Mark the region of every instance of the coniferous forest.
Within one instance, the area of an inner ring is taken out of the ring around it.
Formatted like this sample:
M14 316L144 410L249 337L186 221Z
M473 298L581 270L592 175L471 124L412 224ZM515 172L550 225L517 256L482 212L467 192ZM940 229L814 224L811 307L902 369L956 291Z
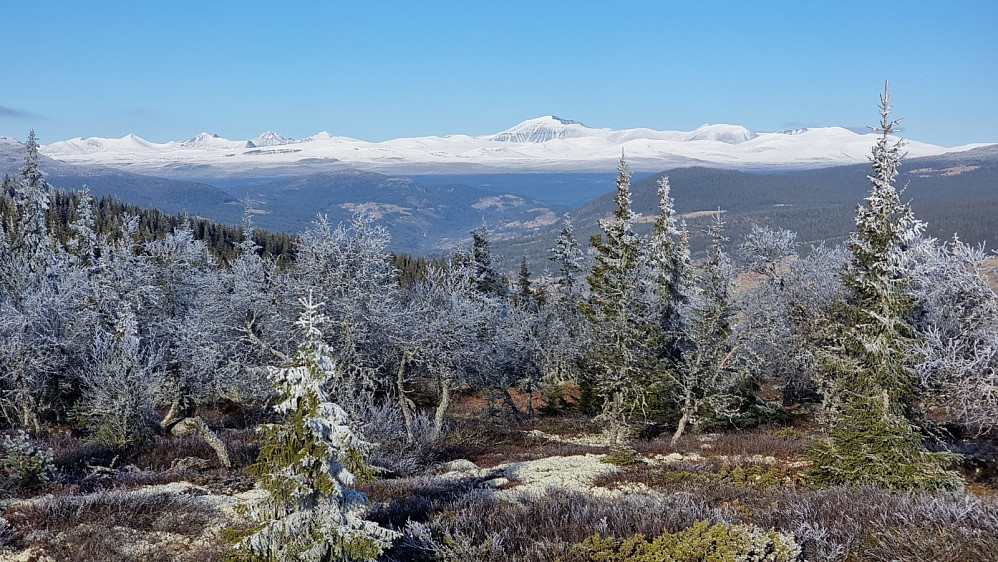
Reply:
M722 212L715 213L705 253L691 253L687 224L676 214L667 176L658 181L658 213L648 235L635 235L627 155L617 165L614 213L600 221L601 234L579 241L568 221L548 254L550 275L537 276L526 261L501 268L487 227L471 232L471 244L443 258L393 254L387 231L362 213L345 225L322 218L294 237L253 228L250 214L238 228L57 190L45 182L32 132L20 175L4 179L0 200L0 552L26 560L477 560L499 561L806 560L998 560L998 299L989 281L988 250L952 239L931 239L896 181L905 154L884 88L866 198L857 202L854 230L844 244L802 248L793 232L757 224L740 240L727 237Z

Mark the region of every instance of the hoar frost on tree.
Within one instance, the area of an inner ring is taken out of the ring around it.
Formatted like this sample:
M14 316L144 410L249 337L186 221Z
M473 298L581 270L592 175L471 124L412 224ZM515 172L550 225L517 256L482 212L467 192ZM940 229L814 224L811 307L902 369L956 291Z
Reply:
M34 430L40 429L42 416L58 415L66 409L59 391L66 383L75 358L66 349L77 349L80 324L74 325L74 310L82 297L85 283L79 270L71 266L62 250L55 247L48 234L46 216L49 206L49 189L43 180L38 161L38 146L33 131L29 137L22 177L12 181L14 216L5 217L3 242L0 246L0 390L0 413L9 421Z
M359 213L348 223L333 227L323 215L301 236L294 270L289 273L287 285L289 290L285 297L299 298L311 290L325 303L322 313L328 318L326 337L339 368L330 384L336 388L341 406L353 415L377 385L379 372L389 369L384 359L390 346L390 331L398 312L398 287L394 280L395 270L389 265L387 248L391 240L386 229L375 224L371 215Z
M590 298L580 303L580 310L590 323L592 336L588 364L587 382L597 393L603 404L601 419L607 423L610 446L617 446L624 434L626 400L640 394L640 378L646 368L644 348L645 334L639 318L636 293L640 288L638 261L639 239L631 230L635 215L631 208L630 175L623 154L618 164L615 201L617 207L613 216L599 220L599 225L603 232L591 238L591 244L596 251L595 263L587 280L590 287Z
M665 370L668 379L665 388L678 405L681 416L672 439L673 444L680 438L689 422L697 429L707 414L715 418L724 419L734 417L742 398L741 391L747 370L739 353L741 332L736 331L736 308L733 295L734 269L724 250L723 221L719 209L709 232L713 241L706 260L694 280L695 284L686 304L680 301L678 307L689 309L679 314L687 320L683 331L678 334L677 352L669 361Z
M898 121L890 119L890 95L885 85L880 104L880 137L872 151L872 188L864 204L857 207L856 230L849 239L850 260L842 277L847 294L839 309L837 331L820 358L832 381L830 403L833 408L826 437L812 450L813 468L808 473L814 482L826 484L869 483L893 489L952 489L960 486L959 476L943 469L952 459L951 455L926 451L918 430L907 417L908 404L916 398L915 350L917 336L910 322L915 306L910 294L912 255L924 225L914 218L909 205L901 203L899 191L893 186L902 157L901 142L891 140Z
M928 246L917 262L913 293L919 307L917 326L922 337L916 345L916 351L922 359L914 366L921 386L926 390L926 400L943 411L947 420L963 424L975 434L994 433L998 425L998 298L988 282L985 261L988 256L982 247L965 244L955 237L949 244Z
M92 440L109 445L130 445L143 444L151 435L149 428L159 417L155 411L156 395L163 378L161 359L157 352L141 345L135 316L127 303L122 302L111 326L98 326L95 332L90 366L82 375L82 405L80 417L84 419L93 432Z
M583 270L583 261L584 255L575 238L573 227L570 217L566 216L564 220L564 225L557 238L555 246L549 250L550 254L549 259L557 264L559 277L558 281L563 292L570 297L574 296L577 275Z
M821 294L810 287L800 290L805 280L800 274L809 270L812 257L818 256L824 249L815 247L810 258L801 258L797 255L796 233L753 224L737 252L752 275L761 276L760 282L751 284L742 294L743 310L746 332L745 343L756 359L756 366L782 392L784 407L793 404L814 391L814 361L807 344L806 332L817 317L827 309L827 305L818 304ZM837 282L837 274L833 271L822 271L818 274Z
M274 409L285 418L283 423L264 426L264 441L257 464L252 466L268 496L262 503L248 508L248 515L258 525L234 547L236 552L273 560L373 560L389 547L398 534L360 517L367 500L363 494L351 489L356 477L345 467L371 446L360 438L353 428L346 412L333 401L323 389L335 376L335 368L319 327L326 320L320 311L322 305L314 302L310 295L301 301L302 313L295 325L302 335L302 341L295 356L285 366L269 368L272 383L280 398Z
M688 233L684 222L678 224L673 200L670 194L671 187L667 176L662 176L657 182L657 194L659 202L659 209L647 247L645 260L649 269L649 276L654 285L652 290L658 305L656 312L658 316L657 323L661 329L667 333L682 332L688 319L684 319L684 310L689 303L692 286L693 269L689 251Z
M454 259L445 267L430 266L425 280L416 282L410 289L405 300L403 313L396 318L391 336L394 355L397 359L395 391L405 418L410 442L415 439L412 430L415 413L413 406L407 396L407 384L413 375L431 382L436 387L438 399L433 418L432 440L442 435L445 415L449 408L453 394L467 371L468 366L484 355L479 336L494 316L498 301L497 297L479 291L475 271L470 265Z

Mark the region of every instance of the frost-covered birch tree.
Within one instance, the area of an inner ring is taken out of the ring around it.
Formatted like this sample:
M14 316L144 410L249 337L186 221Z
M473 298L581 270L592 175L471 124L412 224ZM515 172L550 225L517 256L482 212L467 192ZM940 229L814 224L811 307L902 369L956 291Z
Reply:
M975 434L993 434L998 428L998 298L988 282L987 254L982 247L965 244L956 237L946 245L934 244L925 248L915 268L913 291L919 310L916 324L920 337L916 344L916 351L920 359L914 367L927 402L945 414L945 419L962 424Z
M163 366L158 351L141 344L136 318L127 302L122 301L111 326L99 325L95 328L91 354L81 377L82 395L78 414L92 432L91 439L100 444L115 446L140 444L152 437L151 427L158 422L159 415L154 411L163 376Z
M352 412L379 383L379 374L391 368L385 362L390 341L386 327L392 323L390 316L397 314L398 288L394 280L396 272L387 259L390 239L386 229L375 224L371 215L357 214L350 223L333 227L325 217L320 217L300 238L296 263L287 283L289 290L283 299L299 298L311 290L325 303L324 313L329 319L325 337L339 366L335 383L342 407Z
M403 315L399 317L392 335L394 354L397 359L395 389L410 435L415 413L407 395L407 384L413 378L431 382L437 391L438 401L434 410L432 438L436 438L442 434L445 415L449 409L454 392L462 382L468 367L483 355L480 336L489 318L494 316L497 298L478 291L474 269L456 260L452 260L447 267L430 267L425 280L415 283L405 296Z
M734 269L724 249L723 221L719 210L710 229L712 244L705 262L696 276L694 289L688 300L688 312L680 312L680 317L688 317L688 323L677 336L676 352L664 371L673 379L664 385L679 408L680 418L672 438L674 444L682 435L689 423L697 429L705 418L728 419L734 417L742 399L741 393L746 371L739 353L739 335L736 331L736 308L733 293ZM687 306L680 301L679 308Z

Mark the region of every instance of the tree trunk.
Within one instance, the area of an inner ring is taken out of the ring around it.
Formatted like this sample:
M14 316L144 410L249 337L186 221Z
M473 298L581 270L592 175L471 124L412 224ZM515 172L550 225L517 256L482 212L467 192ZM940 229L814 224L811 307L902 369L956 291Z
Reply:
M232 465L225 444L207 425L200 416L195 417L186 417L174 423L169 427L163 428L173 435L188 435L192 433L196 433L200 435L214 451L220 462L226 468L231 468Z
M692 395L690 391L687 391L682 410L682 415L677 427L677 429L671 440L671 445L675 445L681 437L684 431L686 426L690 420L693 412L693 406Z
M609 405L610 440L609 444L611 448L615 448L619 445L623 425L622 416L622 412L623 392L614 390Z
M398 395L399 405L404 418L408 443L414 442L413 424L414 420L413 412L411 410L409 401L406 396L405 389L405 381L404 377L405 369L409 359L409 354L404 352L398 366L396 382L396 388Z
M224 443L215 433L211 431L201 417L195 417L194 420L198 431L201 436L215 452L221 464L226 468L231 468L232 465L228 453L227 449Z
M165 427L169 426L182 418L180 411L181 412L179 395L171 402L171 406L161 422L161 424Z
M532 419L534 417L533 398L534 392L533 385L528 382L527 389L527 394L526 413L527 417Z
M41 430L40 422L36 412L26 400L22 404L22 425L27 429L29 428L37 433Z
M440 399L435 412L433 434L433 440L439 439L442 432L443 423L445 414L449 406L451 387L451 383L449 379L443 378L440 383L440 391L441 389Z
M503 389L503 398L506 405L510 408L513 414L514 412L518 417L521 413L511 395L508 389Z

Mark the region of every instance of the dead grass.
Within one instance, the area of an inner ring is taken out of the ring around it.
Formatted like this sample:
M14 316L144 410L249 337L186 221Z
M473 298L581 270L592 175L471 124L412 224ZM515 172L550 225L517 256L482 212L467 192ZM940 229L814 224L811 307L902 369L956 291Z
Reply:
M482 467L490 467L505 463L532 460L552 456L567 456L591 453L604 454L608 451L606 447L591 446L543 438L527 432L542 427L568 429L570 434L589 427L575 420L547 421L539 423L529 420L510 418L500 419L476 416L474 417L454 417L443 444L440 459L444 461L462 458L470 460Z
M58 560L137 560L136 544L154 545L159 542L170 548L155 548L142 560L200 560L217 559L220 554L218 543L196 541L217 514L209 505L192 496L163 493L138 494L117 490L85 494L51 495L16 505L4 514L13 532L13 546L19 549L32 548Z
M812 435L790 428L773 429L769 428L754 429L697 435L693 434L684 435L675 445L671 445L671 435L665 434L650 440L636 440L631 444L636 451L648 456L695 452L705 457L714 456L742 457L759 456L769 456L784 460L795 460L803 457L807 447L812 439Z

